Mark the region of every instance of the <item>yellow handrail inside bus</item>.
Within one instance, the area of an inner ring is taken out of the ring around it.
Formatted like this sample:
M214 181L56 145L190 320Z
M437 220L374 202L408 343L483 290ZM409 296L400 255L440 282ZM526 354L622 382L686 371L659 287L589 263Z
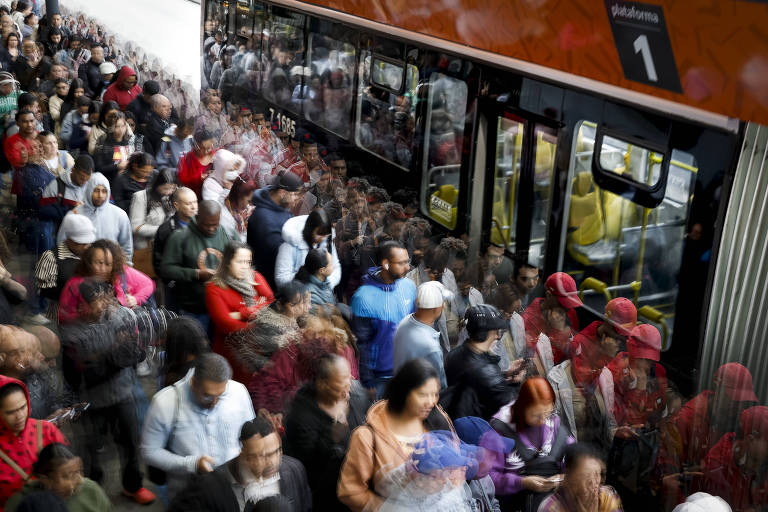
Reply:
M668 327L666 321L665 314L654 308L651 306L647 305L642 307L638 311L638 317L644 317L652 322L661 326L662 332L662 350L666 350L668 347Z
M584 294L584 289L590 289L602 294L603 294L608 303L612 298L611 294L606 283L596 278L592 277L587 277L581 284L578 291L579 298L583 300Z

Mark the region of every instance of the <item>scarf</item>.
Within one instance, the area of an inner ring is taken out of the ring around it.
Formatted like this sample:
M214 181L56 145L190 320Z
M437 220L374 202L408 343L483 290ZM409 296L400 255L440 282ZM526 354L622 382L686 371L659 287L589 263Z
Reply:
M237 279L227 274L221 281L229 287L238 292L242 297L246 307L251 307L256 305L256 301L255 298L257 294L253 284L245 280Z

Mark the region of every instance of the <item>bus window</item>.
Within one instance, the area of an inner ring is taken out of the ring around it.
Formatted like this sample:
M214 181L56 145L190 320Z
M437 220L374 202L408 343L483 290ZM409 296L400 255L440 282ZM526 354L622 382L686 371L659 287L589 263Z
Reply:
M591 170L595 138L596 124L586 121L581 123L574 142L566 241L562 269L572 274L580 286L588 276L605 285L611 297L624 296L633 301L640 311L640 320L655 323L663 333L664 349L669 348L678 288L677 280L683 255L683 247L697 169L694 157L679 150L672 150L664 198L656 208L645 208L627 199L597 187L593 179ZM658 182L660 163L664 156L606 135L601 150L601 165L605 170L630 177L634 181L647 185ZM601 291L586 289L584 299L586 304L601 313L608 297Z
M240 106L245 105L249 106L256 105L259 99L258 92L260 88L262 70L266 69L261 50L261 46L264 29L264 17L258 13L263 11L263 5L256 3L256 14L251 16L253 24L251 37L242 42L238 46L236 54L232 57L231 68L223 73L219 85L219 90L223 101Z
M506 113L504 117L499 117L497 123L497 133L492 211L490 241L496 245L503 246L510 252L515 252L515 229L517 218L517 200L520 178L522 149L525 128L524 121Z
M370 80L372 61L378 64L385 62L372 58L370 52L365 51L360 64L359 97L356 137L357 145L401 167L405 170L410 170L412 156L415 121L415 96L418 83L418 69L411 64L407 64L406 81L403 95L398 95L375 86Z
M464 81L452 78L439 73L433 73L429 79L428 84L421 84L420 87L428 87L428 108L425 131L427 135L424 148L424 162L427 179L423 180L423 188L422 204L427 215L437 222L451 229L456 227L462 147L468 89Z
M535 144L534 163L534 187L533 194L534 200L528 263L539 268L543 267L550 214L553 177L557 142L557 137L555 131L545 126L537 125L534 131Z
M273 16L270 26L270 32L266 50L267 69L263 72L263 95L269 101L298 113L301 109L306 96L306 92L311 74L310 68L304 66L304 16L296 14L289 18Z
M313 32L310 37L312 81L310 85L311 105L305 104L305 117L333 132L346 138L351 136L351 115L356 59L356 50L354 46L346 42L336 40Z
M253 15L251 7L251 0L238 0L237 3L236 10L235 27L237 36L242 40L251 38L253 34Z

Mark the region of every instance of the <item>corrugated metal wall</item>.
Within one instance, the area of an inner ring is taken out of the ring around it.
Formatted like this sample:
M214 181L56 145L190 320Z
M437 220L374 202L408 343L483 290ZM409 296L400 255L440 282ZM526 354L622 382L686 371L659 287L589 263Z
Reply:
M732 361L740 362L749 368L753 376L755 389L762 402L768 402L768 320L768 127L750 123L747 127L726 214L722 241L719 251L702 358L699 384L701 388L710 388L713 373L721 364Z

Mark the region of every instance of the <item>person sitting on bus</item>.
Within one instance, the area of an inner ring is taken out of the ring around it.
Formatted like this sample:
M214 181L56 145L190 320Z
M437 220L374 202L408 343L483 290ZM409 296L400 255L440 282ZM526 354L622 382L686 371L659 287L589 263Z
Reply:
M581 301L578 296L576 283L571 276L563 272L556 272L548 277L545 284L545 296L534 300L523 314L526 332L527 344L531 347L536 347L540 353L546 353L542 360L546 371L571 356L570 345L574 330L578 329L578 320L574 309L582 305ZM552 348L549 356L546 345ZM543 343L545 347L538 347Z

